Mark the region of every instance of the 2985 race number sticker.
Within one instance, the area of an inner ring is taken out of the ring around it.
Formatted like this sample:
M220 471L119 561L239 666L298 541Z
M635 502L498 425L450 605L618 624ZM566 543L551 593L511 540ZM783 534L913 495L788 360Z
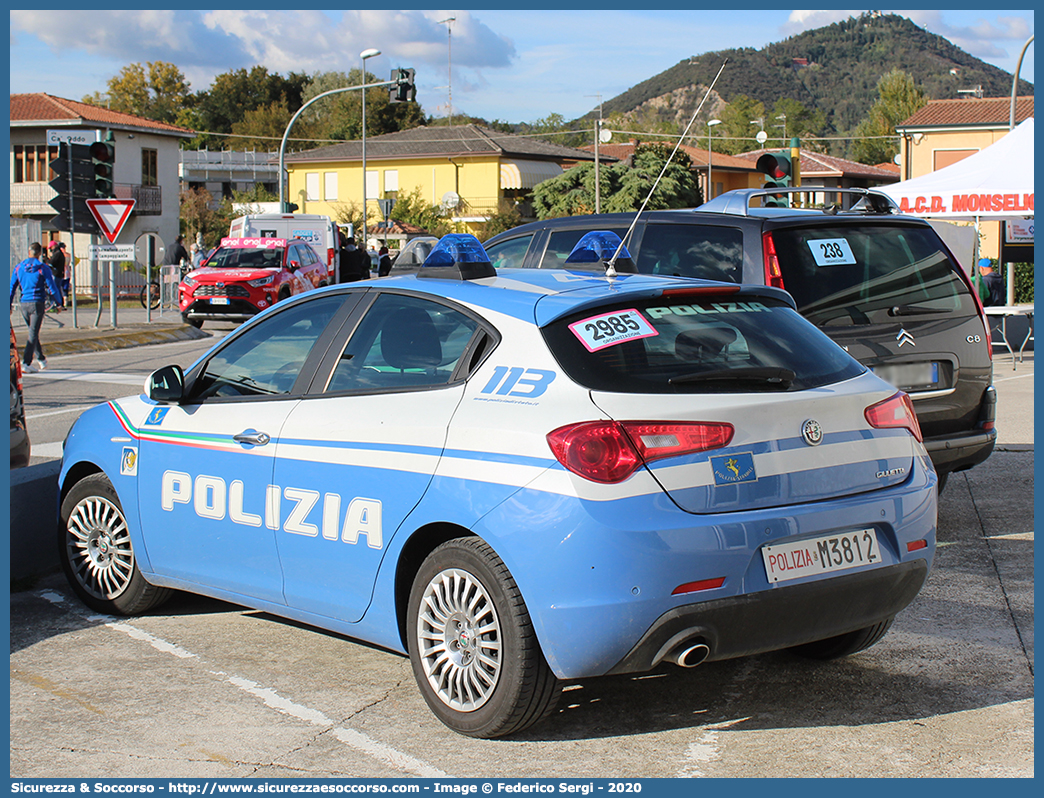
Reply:
M588 318L572 324L568 327L590 353L607 347L632 340L659 335L637 309L627 309Z

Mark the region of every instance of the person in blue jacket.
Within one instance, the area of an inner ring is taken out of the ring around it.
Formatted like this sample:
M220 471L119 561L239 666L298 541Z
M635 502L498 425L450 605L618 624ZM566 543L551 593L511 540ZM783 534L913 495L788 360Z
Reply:
M30 246L29 257L18 264L13 273L11 280L9 306L13 307L16 288L21 288L21 311L28 330L23 355L23 370L32 373L46 368L46 361L40 340L40 329L47 306L48 293L55 303L61 302L61 294L55 282L50 268L40 260L41 244L33 242ZM39 362L39 366L32 364L34 352Z

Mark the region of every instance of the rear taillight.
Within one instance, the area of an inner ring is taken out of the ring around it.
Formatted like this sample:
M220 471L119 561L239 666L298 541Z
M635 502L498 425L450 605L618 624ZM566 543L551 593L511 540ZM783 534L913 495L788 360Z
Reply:
M765 284L769 286L784 289L784 283L779 260L777 254L771 231L763 235L764 268L765 276Z
M971 294L975 304L977 313L984 328L985 333L986 349L990 360L992 361L992 335L990 326L980 297L977 289L974 283L968 274L959 266L955 265L953 268Z
M328 260L327 262L328 266L332 266L334 261L334 252L335 252L333 248L328 248L327 253L328 251Z
M906 428L919 442L923 442L923 438L915 412L910 398L905 392L899 392L888 399L865 408L864 414L869 424L876 428Z
M547 434L548 443L558 461L569 470L586 479L601 483L616 483L624 480L645 463L669 457L723 447L731 441L734 431L732 424L699 422L607 421L593 421L564 426Z

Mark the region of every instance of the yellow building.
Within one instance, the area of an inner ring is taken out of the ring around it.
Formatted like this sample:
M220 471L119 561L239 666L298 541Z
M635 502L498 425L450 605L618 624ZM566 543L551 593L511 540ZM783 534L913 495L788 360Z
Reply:
M916 178L953 164L991 145L1009 133L1011 97L978 99L934 100L895 128L900 137L900 167L903 180ZM981 222L980 254L984 257L999 258L1002 222ZM1015 125L1033 116L1033 96L1016 97Z
M366 190L368 226L383 219L377 201L419 191L423 201L445 208L448 218L461 225L462 231L478 232L481 225L500 209L502 201L521 206L525 216L525 202L536 183L558 175L579 161L594 161L594 154L537 139L507 134L471 124L445 127L423 127L366 138ZM351 141L287 155L288 201L297 204L299 213L325 214L337 219L347 210L358 211L362 206L363 190L362 141Z

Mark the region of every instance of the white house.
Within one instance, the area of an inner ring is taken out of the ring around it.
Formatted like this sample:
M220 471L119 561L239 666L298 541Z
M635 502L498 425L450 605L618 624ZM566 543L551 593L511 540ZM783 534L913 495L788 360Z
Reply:
M58 147L46 144L46 131L50 129L82 129L101 132L111 131L115 138L114 186L116 198L136 200L134 211L117 240L117 244L132 244L144 232L156 233L168 246L179 233L179 142L195 135L192 130L156 121L42 93L29 94L11 94L10 135L11 180L10 211L12 217L23 217L40 221L45 241L57 239L69 242L73 234L55 230L51 220L57 215L48 203L57 193L48 183L55 176L48 163L58 156ZM78 262L76 281L78 292L90 291L96 282L86 257L92 236L77 232L72 243ZM133 276L133 282L141 283L140 278Z

